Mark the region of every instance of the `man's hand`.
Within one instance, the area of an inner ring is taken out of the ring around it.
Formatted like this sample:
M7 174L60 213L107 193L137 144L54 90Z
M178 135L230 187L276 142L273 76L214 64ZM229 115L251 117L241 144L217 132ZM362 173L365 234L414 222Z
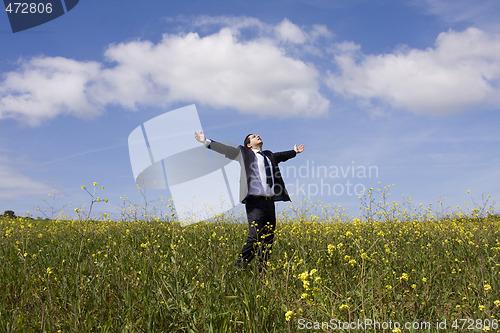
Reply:
M295 143L294 147L294 151L297 153L300 153L304 151L304 145L297 146Z
M204 144L205 144L206 140L206 138L203 132L204 131L200 131L198 134L195 130L194 135L196 140Z

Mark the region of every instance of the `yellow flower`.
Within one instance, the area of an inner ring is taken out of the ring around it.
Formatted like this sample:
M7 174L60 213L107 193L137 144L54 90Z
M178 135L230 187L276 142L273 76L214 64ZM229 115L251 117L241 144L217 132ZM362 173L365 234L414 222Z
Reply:
M490 285L489 284L485 284L484 286L484 290L486 291L490 291L492 289Z
M349 308L349 306L345 304L342 304L339 308L339 310L344 311L348 310Z
M400 280L408 280L409 278L408 274L407 273L403 273L401 277L400 276Z
M292 318L294 314L294 312L290 310L291 311L287 311L285 314L285 317L286 321L290 321Z
M302 299L304 299L308 297L309 295L306 293L302 293L301 298Z
M500 307L500 300L496 300L495 302L494 300L494 304L496 307Z
M422 280L424 283L427 282L427 278L423 277Z
M298 275L298 278L303 281L307 280L308 278L308 272L306 272L308 271L304 272Z
M303 282L303 286L305 290L310 290L310 282L308 280L304 280Z
M392 331L392 333L401 333L401 330L398 328L394 328Z
M48 266L46 271L48 275L49 273L49 275L52 274L52 269L51 271L50 266L49 268Z

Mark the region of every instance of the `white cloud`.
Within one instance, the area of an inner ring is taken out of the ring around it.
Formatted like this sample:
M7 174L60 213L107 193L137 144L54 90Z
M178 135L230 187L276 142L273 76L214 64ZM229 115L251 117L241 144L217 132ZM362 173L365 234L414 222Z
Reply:
M488 34L476 28L470 28L462 32L449 31L439 35L434 48L424 50L412 49L401 50L392 54L374 55L365 55L361 53L360 47L351 43L338 44L335 61L340 71L339 73L330 73L327 78L327 83L334 91L347 97L384 103L398 109L405 109L420 113L444 114L457 112L469 109L492 107L500 107L500 36Z
M41 119L54 117L59 114L71 114L83 117L97 112L97 106L93 104L86 91L87 85L100 74L99 64L92 62L81 62L60 57L37 57L22 63L20 70L4 74L4 79L0 84L0 118L13 118L28 122L31 125L36 125Z
M118 103L126 107L131 107L132 102L149 104L190 101L222 108L229 107L244 112L260 114L295 115L316 115L326 112L329 103L318 93L318 73L313 67L302 62L285 56L282 51L269 41L261 40L240 43L229 28L225 28L217 33L201 38L196 32L185 35L166 35L157 46L149 42L132 42L112 46L106 53L107 59L121 64L104 72L104 85L95 90L107 92L98 97L102 103ZM108 100L110 96L114 99Z
M236 28L236 19L229 22L234 25L205 36L194 33L165 34L160 42L156 44L150 41L133 41L110 45L105 54L105 62L83 62L60 57L39 57L24 61L18 70L4 74L4 80L0 82L0 118L15 118L34 126L61 113L83 117L99 114L109 104L119 105L128 109L134 109L139 105L166 105L179 102L204 104L216 108L230 108L246 113L283 116L318 116L326 113L329 108L329 101L319 93L319 74L313 65L287 55L272 29L268 29L256 19L241 20ZM305 36L298 27L285 19L277 28L281 37L296 43L304 41ZM244 40L240 39L240 28L257 27L259 31L254 37ZM327 33L320 27L314 27L315 35ZM220 23L222 19L214 20L210 24Z
M444 20L451 23L460 22L465 22L473 25L477 27L492 29L496 28L497 32L500 27L498 18L498 14L500 10L500 1L484 0L476 0L472 1L468 0L456 0L452 1L446 0L411 0L410 3L418 7L422 7L431 14L438 16Z
M258 35L267 35L273 30L273 26L264 23L257 18L242 16L244 17L224 16L201 16L196 16L198 17L182 20L180 20L183 28L183 32L187 30L186 27L192 26L191 31L195 30L201 33L211 30L219 31L221 27L230 28L233 32L238 33L241 31L253 31ZM174 20L179 20L178 18Z
M33 195L44 195L50 192L51 188L47 185L39 181L29 177L16 170L11 161L5 156L0 156L0 200L11 200Z
M298 44L302 44L306 42L307 38L303 31L296 25L291 22L287 19L285 19L276 27L276 31L278 38L282 41L289 42Z

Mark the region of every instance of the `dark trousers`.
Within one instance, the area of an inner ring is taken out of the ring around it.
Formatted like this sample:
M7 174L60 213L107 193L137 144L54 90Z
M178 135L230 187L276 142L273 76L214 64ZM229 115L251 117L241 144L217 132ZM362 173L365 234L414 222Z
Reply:
M249 227L247 239L238 257L236 265L242 268L246 267L255 256L258 255L261 263L261 267L265 267L268 261L274 239L274 235L276 224L275 206L273 200L267 200L263 197L249 196L245 203Z

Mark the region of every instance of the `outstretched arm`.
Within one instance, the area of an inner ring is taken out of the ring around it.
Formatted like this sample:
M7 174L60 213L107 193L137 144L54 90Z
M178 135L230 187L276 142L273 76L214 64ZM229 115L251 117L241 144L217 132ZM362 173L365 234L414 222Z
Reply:
M292 150L280 152L273 153L276 163L284 162L291 158L295 157L298 154L304 151L304 145L299 145L301 146L294 145L294 149Z
M196 140L204 144L206 144L206 138L203 132L204 131L200 131L199 133L195 131L194 134Z
M296 153L300 153L304 151L304 146L303 144L299 146L298 147L295 143L294 148L294 149Z
M227 158L232 159L236 159L240 153L240 149L237 147L232 146L224 144L211 140L206 139L205 135L204 134L202 130L198 133L195 131L194 135L196 140L200 142L201 143L205 144L206 147L226 156Z

